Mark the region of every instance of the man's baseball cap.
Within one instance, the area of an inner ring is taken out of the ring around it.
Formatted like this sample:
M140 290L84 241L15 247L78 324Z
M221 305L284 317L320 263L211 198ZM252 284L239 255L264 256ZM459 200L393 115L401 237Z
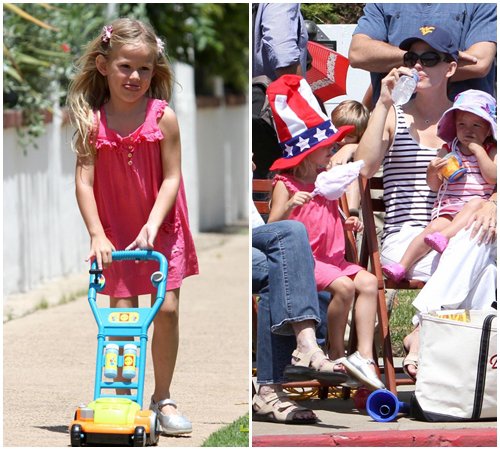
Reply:
M418 32L412 33L411 37L406 38L400 43L399 48L408 51L412 43L418 40L424 41L434 49L442 53L449 54L456 62L458 59L458 44L454 42L452 37L445 29L430 25L419 27Z

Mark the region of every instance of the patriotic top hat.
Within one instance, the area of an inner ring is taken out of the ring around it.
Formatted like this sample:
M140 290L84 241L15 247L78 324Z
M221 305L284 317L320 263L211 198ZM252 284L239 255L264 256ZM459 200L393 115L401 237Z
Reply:
M337 142L350 132L354 131L355 127L350 125L336 128L323 112L307 81L302 77L295 75L284 75L268 85L267 94L272 111L276 130L283 153L283 157L276 160L269 170L281 170L295 167L303 161L305 157L314 151Z

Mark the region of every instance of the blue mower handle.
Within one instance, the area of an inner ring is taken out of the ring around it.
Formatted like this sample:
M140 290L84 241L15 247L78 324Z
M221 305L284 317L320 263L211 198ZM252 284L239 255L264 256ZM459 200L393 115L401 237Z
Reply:
M157 300L159 296L163 299L165 294L168 269L168 264L164 255L154 250L122 250L120 251L112 251L112 261L123 261L127 260L132 261L157 261L159 264L159 270L155 272L151 275L151 281L153 286L157 288ZM102 270L97 269L97 262L94 257L89 271L90 275L90 288L98 292L104 288L105 284L104 276L102 274Z

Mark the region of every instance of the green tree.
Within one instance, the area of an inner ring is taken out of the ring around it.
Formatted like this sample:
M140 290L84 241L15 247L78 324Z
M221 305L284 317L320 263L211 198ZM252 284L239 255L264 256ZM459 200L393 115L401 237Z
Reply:
M27 127L19 132L32 139L44 132L44 112L51 107L54 95L50 88L57 82L63 89L59 96L62 105L65 101L65 93L73 68L73 62L82 52L84 46L99 33L104 24L113 19L108 17L108 6L112 6L117 17L130 17L150 22L161 37L165 39L167 51L171 59L186 62L195 66L197 94L210 94L212 90L212 80L214 76L222 76L227 92L245 93L247 88L248 70L248 4L226 3L120 3L116 4L76 3L64 3L56 4L34 3L11 4L5 3L3 12L4 36L4 107L14 107L22 110Z
M306 20L310 20L318 24L356 24L359 19L363 14L363 9L366 3L301 3L301 12Z
M64 103L65 93L72 67L72 61L81 51L83 44L89 40L103 21L103 6L95 4L59 4L28 3L19 5L4 4L3 22L4 52L4 88L4 107L15 107L22 110L26 127L19 131L24 145L33 142L35 138L44 132L44 115L46 110L50 110L54 100L54 83L61 87L60 102Z
M221 76L224 80L226 91L240 93L246 92L248 79L248 29L249 9L248 4L226 3L164 4L148 3L146 8L148 16L158 33L166 38L168 54L174 59L193 64L196 72L196 86L197 94L210 94L212 90L211 82L213 75Z

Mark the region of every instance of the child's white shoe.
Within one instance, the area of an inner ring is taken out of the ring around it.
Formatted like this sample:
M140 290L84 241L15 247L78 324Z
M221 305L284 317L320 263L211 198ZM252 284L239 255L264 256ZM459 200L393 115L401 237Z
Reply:
M177 408L176 402L170 399L166 399L155 402L152 397L149 409L156 412L158 418L163 432L168 435L177 435L191 433L192 431L192 423L184 416L175 414L173 415L167 415L161 412L161 409L168 404Z
M373 390L380 389L387 389L372 369L368 366L375 365L375 360L363 358L357 350L356 352L347 357L343 363L348 373L359 380L365 385Z

